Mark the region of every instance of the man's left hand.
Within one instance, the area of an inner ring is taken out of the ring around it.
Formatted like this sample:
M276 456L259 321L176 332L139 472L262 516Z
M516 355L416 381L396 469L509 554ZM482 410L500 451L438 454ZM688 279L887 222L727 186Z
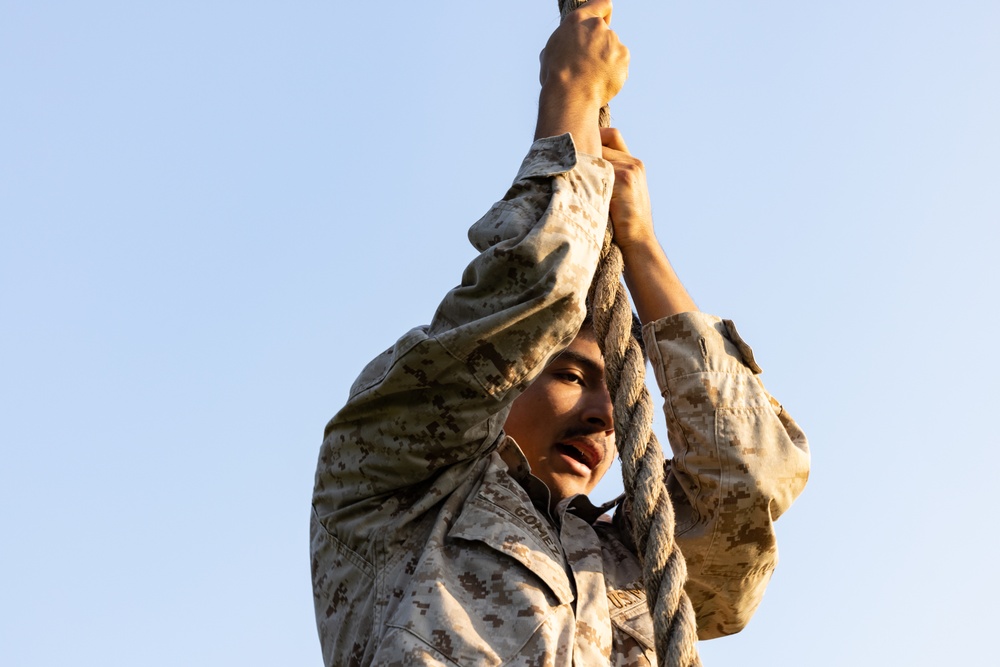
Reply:
M619 131L614 128L601 128L602 157L613 165L615 173L614 187L610 204L610 215L614 228L614 239L625 254L637 246L657 244L653 227L650 201L644 165L641 160L631 155Z

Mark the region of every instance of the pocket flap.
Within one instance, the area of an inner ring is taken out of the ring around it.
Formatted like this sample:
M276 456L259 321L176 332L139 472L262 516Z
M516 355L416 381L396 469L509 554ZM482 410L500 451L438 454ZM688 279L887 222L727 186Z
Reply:
M655 643L653 623L647 605L645 591L638 589L621 590L608 590L612 625L629 635L648 651L655 650Z
M563 605L573 601L574 595L563 563L564 559L555 529L532 505L527 495L505 472L492 468L486 476L478 492L469 499L448 534L449 538L480 542L522 564L548 588ZM505 479L497 479L501 474Z

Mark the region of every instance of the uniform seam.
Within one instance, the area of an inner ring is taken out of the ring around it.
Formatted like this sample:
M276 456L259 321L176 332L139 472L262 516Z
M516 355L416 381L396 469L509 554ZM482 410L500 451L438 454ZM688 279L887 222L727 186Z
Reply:
M667 383L682 379L688 378L699 375L729 375L733 376L751 378L755 377L749 370L744 368L742 371L738 369L728 370L723 370L703 369L691 371L676 375L667 375Z
M408 628L403 626L391 623L386 623L384 627L394 629L405 633L414 638L432 651L441 658L458 667L462 667L461 663L457 662L453 657L442 652L425 638L419 635Z
M384 533L378 536L375 547L375 572L374 583L375 601L373 607L374 627L377 628L383 627L383 623L384 611L387 606L388 593L386 589L386 565L385 558L386 546L385 548L386 537Z
M352 549L342 540L331 532L319 517L314 505L312 509L317 524L328 538L337 545L338 548L348 560L362 571L362 574L374 579L376 575L376 568L374 564Z
M702 576L706 578L714 578L735 581L741 581L752 578L758 578L762 575L769 574L776 570L776 563L772 562L765 565L760 566L747 570L735 566L731 569L738 569L740 572L733 574L727 573L725 568L721 568L715 571L703 571Z
M722 417L727 414L740 413L762 412L771 406L740 406L734 407L716 406L713 417L713 437L720 470L720 481L718 490L717 511L720 515L723 509L722 500L726 495L726 490L731 487L733 477L730 464L730 457L722 458L721 453L721 441L720 432ZM720 572L724 572L726 568L715 569L716 556L717 552L715 544L721 528L719 516L712 519L713 529L709 547L706 551L708 555L701 571L708 575L714 575ZM735 579L737 577L726 577Z
M669 463L672 465L673 461L679 459L683 461L687 453L691 450L691 446L686 431L680 421L677 417L673 405L673 401L669 400L668 396L671 392L669 387L663 391L661 395L664 399L664 410L669 413L668 421L673 421L677 426L676 430L683 446L683 451L681 455L675 454ZM677 526L675 530L675 535L679 537L694 529L698 525L700 518L700 514L696 502L691 502L692 517L688 526ZM693 500L696 500L702 493L702 487L700 483L697 484L697 494ZM669 429L668 432L668 446L670 445L669 440Z

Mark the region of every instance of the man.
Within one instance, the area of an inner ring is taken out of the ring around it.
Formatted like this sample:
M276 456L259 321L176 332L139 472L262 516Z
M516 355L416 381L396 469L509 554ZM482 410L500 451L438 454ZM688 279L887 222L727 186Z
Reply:
M348 403L328 424L317 471L311 526L315 604L324 658L327 665L540 665L655 664L652 627L625 511L602 517L615 503L595 508L587 498L615 456L614 426L600 351L586 319L584 297L593 276L609 211L654 371L664 395L674 457L666 478L677 510L677 540L689 563L689 591L702 639L739 631L756 608L777 558L772 523L801 490L807 474L808 456L804 435L758 382L752 354L730 324L697 312L654 237L642 164L631 156L617 131L597 129L597 110L619 92L627 75L628 52L610 29L611 1L593 0L557 27L542 54L537 137L507 195L470 229L470 239L481 253L467 268L461 285L445 296L430 325L412 330L366 367L351 389Z

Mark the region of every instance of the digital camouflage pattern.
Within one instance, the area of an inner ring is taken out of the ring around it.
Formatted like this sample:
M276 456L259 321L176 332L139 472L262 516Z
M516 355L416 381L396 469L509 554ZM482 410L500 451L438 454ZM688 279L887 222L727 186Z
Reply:
M367 366L352 387L347 405L328 423L317 470L311 527L312 574L318 627L326 665L655 665L652 624L641 582L641 566L629 539L627 506L607 517L615 502L595 508L584 495L562 501L550 517L548 489L531 474L518 446L501 431L512 401L575 335L585 315L585 295L596 265L608 213L613 171L603 159L577 154L569 135L536 141L506 196L470 229L470 240L481 253L466 269L461 285L447 294L429 326L413 329ZM663 395L673 456L666 471L677 514L677 538L689 565L688 590L697 614L701 639L739 631L756 609L777 559L772 523L803 489L808 471L808 449L802 432L760 384L752 354L730 323L699 313L688 313L647 324L642 333Z

